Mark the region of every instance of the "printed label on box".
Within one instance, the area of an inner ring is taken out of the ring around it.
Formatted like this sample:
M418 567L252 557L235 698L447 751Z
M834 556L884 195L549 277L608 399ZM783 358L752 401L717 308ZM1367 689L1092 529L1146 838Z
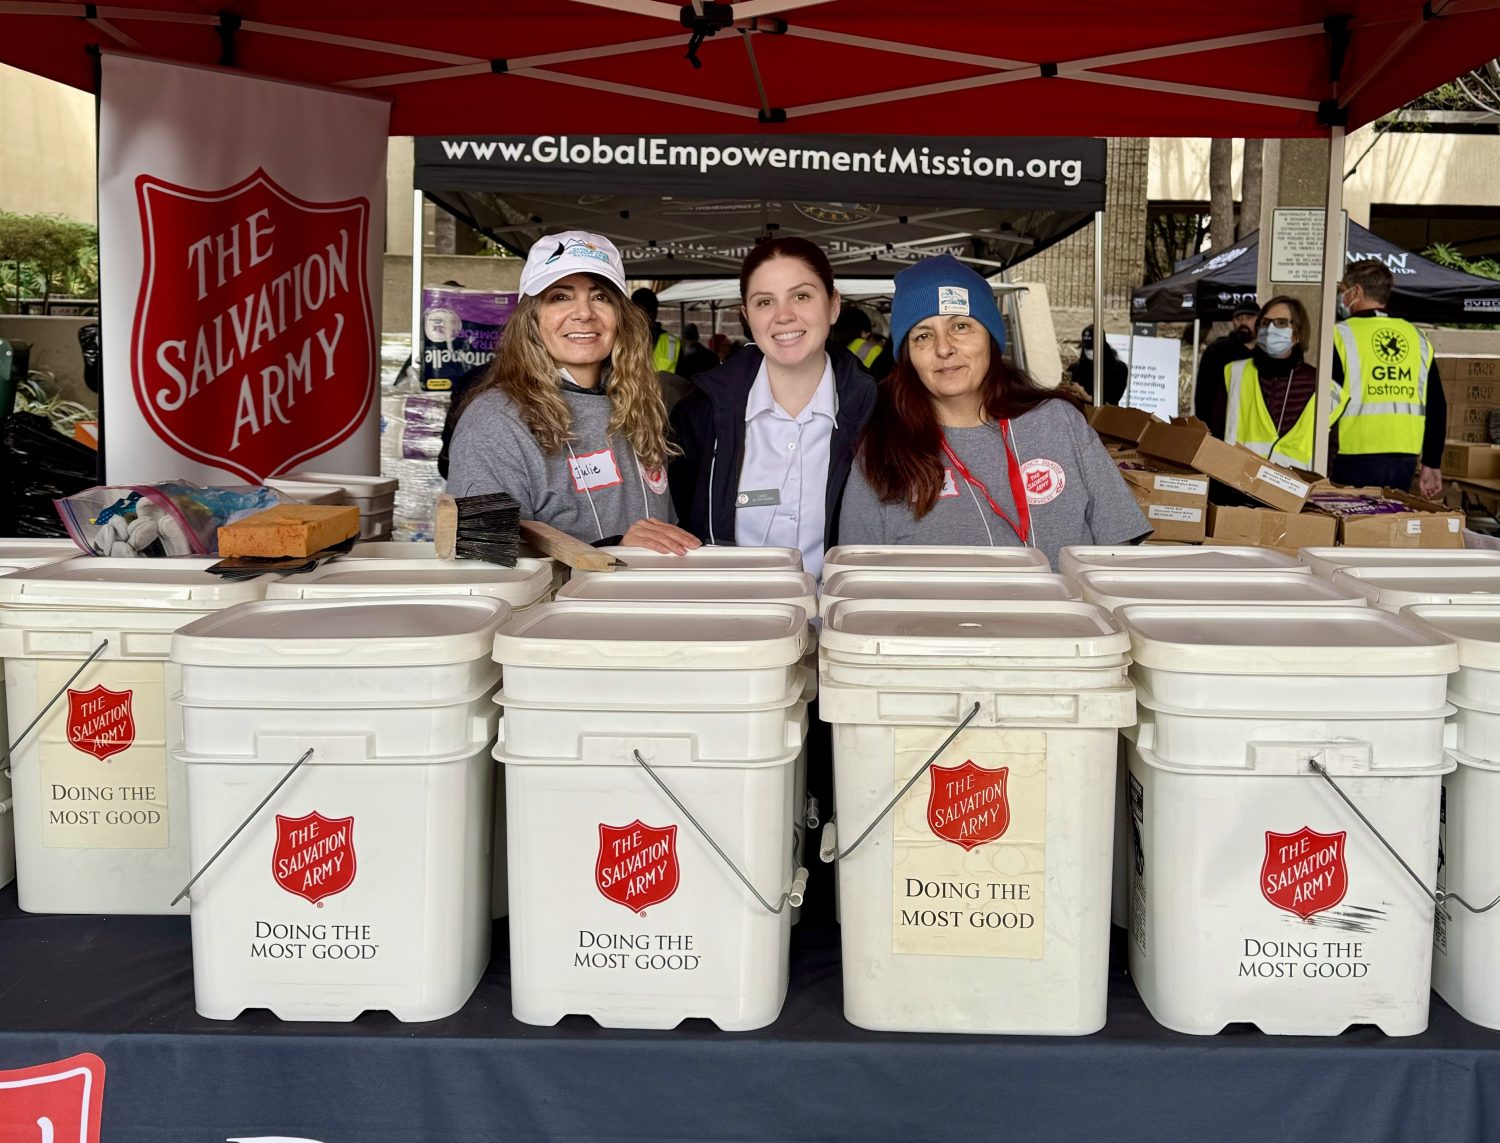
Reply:
M1208 480L1204 478L1196 478L1175 476L1157 475L1153 482L1153 487L1156 491L1177 493L1188 495L1199 495L1206 496L1208 491Z
M902 954L1040 959L1043 955L1044 925L1047 736L1042 732L984 728L962 732L902 798L893 810L892 952ZM895 731L897 790L923 765L947 735L941 728L902 728Z
M1172 521L1197 524L1202 521L1203 513L1201 509L1191 508L1180 506L1156 505L1150 505L1146 513L1149 519Z
M1419 535L1422 531L1422 521L1416 519L1406 520L1406 532L1410 535Z
M1298 497L1307 497L1311 487L1306 483L1269 466L1261 466L1256 474L1256 479L1271 485Z
M1454 517L1449 517L1447 521L1448 529L1450 533L1458 533L1460 530L1460 521Z
M165 684L162 664L108 661L94 664L78 681L67 683L78 664L65 660L47 660L37 663L38 696L48 697L67 686L69 694L54 706L39 731L38 761L43 844L47 847L129 849L165 848L170 844L165 739Z

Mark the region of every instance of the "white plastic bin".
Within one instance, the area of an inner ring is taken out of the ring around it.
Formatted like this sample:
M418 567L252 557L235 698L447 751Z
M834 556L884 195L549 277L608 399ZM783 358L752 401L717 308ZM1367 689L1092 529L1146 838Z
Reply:
M874 685L823 684L820 716L833 724L838 824L825 832L825 857L838 850L845 1016L861 1028L904 1031L1088 1034L1104 1025L1108 958L1111 826L1118 729L1134 719L1131 688L1009 690L995 688L1035 660L1045 675L1055 662L1118 663L1128 641L1107 612L1072 602L904 601L845 600L827 614L822 640L823 652L866 662ZM904 684L903 667L929 659L951 668L968 661L968 683L943 690ZM923 766L977 704L978 714L924 772ZM886 807L917 772L922 774L883 820Z
M1484 567L1500 573L1500 552L1474 549L1370 548L1348 547L1317 547L1299 549L1298 559L1311 568L1314 574L1328 579L1339 569L1353 567L1367 567L1391 569L1405 569L1419 574L1421 569L1459 567Z
M539 560L519 559L514 569L478 560L439 561L429 558L343 558L330 561L307 573L282 577L267 588L267 599L346 599L394 596L405 598L422 595L479 595L504 600L517 612L545 600L550 592L552 575L551 566Z
M622 560L625 568L603 573L574 568L572 579L578 579L593 576L618 574L618 570L700 573L710 571L804 571L801 554L797 548L769 547L750 548L727 545L705 545L681 555L666 554L643 548L613 546L600 549Z
M1157 572L1171 570L1222 571L1310 571L1307 566L1284 554L1265 548L1246 546L1211 546L1159 544L1145 544L1130 546L1095 546L1073 545L1062 548L1058 569L1060 574L1072 578L1084 571L1099 569L1121 571Z
M1299 571L1231 571L1165 570L1148 572L1095 569L1079 572L1074 581L1084 601L1112 610L1132 604L1181 604L1272 605L1295 607L1338 605L1363 606L1364 596Z
M356 543L347 555L334 558L338 560L356 559L434 560L436 556L434 543L430 541L363 540ZM561 563L546 556L523 542L518 549L518 558L538 561L548 566L551 572L553 592L566 581L568 569Z
M313 753L192 889L195 998L200 1015L229 1020L247 1008L268 1008L284 1019L350 1020L366 1009L387 1009L403 1020L433 1020L461 1008L483 972L489 953L493 764L490 756L499 717L487 689L455 701L439 684L465 661L493 683L498 674L488 652L510 608L491 597L426 597L409 600L271 601L244 605L186 626L173 637L172 659L182 678L184 716L184 738L175 758L188 770L193 868L198 870L307 750ZM428 683L391 702L384 692L389 663ZM228 704L216 671L238 683L238 705ZM317 698L308 698L305 670L318 663Z
M974 571L856 568L825 578L820 607L825 614L836 603L844 599L905 599L1036 600L1060 601L1077 598L1077 593L1062 577L1048 572L1030 571Z
M785 604L601 603L579 600L542 606L512 621L494 640L506 679L504 731L495 755L505 764L513 1012L523 1023L552 1024L567 1014L584 1013L606 1026L664 1028L697 1016L736 1031L772 1023L785 996L791 900L782 897L794 890L794 769L806 723L797 695L809 638L804 608ZM778 913L769 911L740 883L636 759L637 752L697 818ZM739 745L715 750L740 756L712 760L703 747L715 737ZM781 750L767 755L774 738L757 739L774 725ZM755 722L719 735L724 719Z
M360 526L359 539L367 541L379 541L388 539L392 531L394 514L393 509L387 509L369 514L360 516Z
M358 507L362 518L376 514L389 513L393 510L395 497L399 484L396 478L351 474L343 474L306 470L283 474L281 479L307 483L317 483L342 487L348 498L348 502Z
M1427 1026L1432 962L1433 904L1307 761L1316 756L1350 798L1430 887L1438 864L1438 804L1442 775L1454 766L1442 755L1376 771L1363 744L1289 743L1258 748L1252 769L1223 770L1169 763L1142 744L1131 761L1127 802L1131 810L1131 836L1140 841L1128 862L1130 926L1127 944L1132 978L1154 1019L1170 1029L1195 1034L1215 1034L1231 1023L1248 1022L1271 1034L1336 1035L1351 1025L1373 1024L1389 1035L1415 1035Z
M176 735L165 667L173 631L198 618L263 595L268 577L231 582L206 572L213 559L134 559L80 558L51 563L0 577L0 656L5 657L9 723L18 734L58 691L67 691L11 758L19 902L25 911L69 913L163 913L187 910L185 902L174 909L168 904L189 877L185 775L166 747ZM104 649L73 682L67 680L102 642Z
M577 577L558 590L557 602L578 600L632 604L641 602L778 603L801 606L811 619L817 615L817 587L812 576L800 570L778 570L710 569L699 571L672 571L655 568L642 570L631 568L611 573Z
M347 493L342 485L273 477L265 480L264 486L300 502L312 504L345 505L351 503Z
M1468 566L1431 566L1410 568L1348 567L1335 571L1329 582L1364 595L1371 606L1394 612L1411 605L1454 603L1480 603L1500 605L1500 565L1480 564Z
M840 545L829 550L825 557L823 579L825 583L841 572L857 569L908 570L932 570L1048 573L1052 570L1044 554L1034 548L910 545L906 546Z
M1500 851L1494 844L1495 822L1500 819L1500 763L1455 751L1450 756L1457 765L1443 780L1436 887L1458 895L1476 909L1488 905L1500 892ZM1493 910L1476 914L1455 901L1447 901L1437 911L1434 933L1433 987L1464 1019L1491 1028L1500 1028L1500 980L1495 969L1500 960L1500 923Z

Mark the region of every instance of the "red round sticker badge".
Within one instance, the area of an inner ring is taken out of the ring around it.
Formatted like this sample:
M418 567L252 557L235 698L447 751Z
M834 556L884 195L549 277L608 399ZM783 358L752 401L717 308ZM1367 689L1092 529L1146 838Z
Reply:
M658 495L665 494L668 488L668 479L664 469L658 468L647 469L641 465L642 475L647 486L652 493Z
M1043 458L1035 458L1024 463L1021 469L1028 505L1040 505L1050 503L1063 493L1066 482L1064 470L1057 462Z

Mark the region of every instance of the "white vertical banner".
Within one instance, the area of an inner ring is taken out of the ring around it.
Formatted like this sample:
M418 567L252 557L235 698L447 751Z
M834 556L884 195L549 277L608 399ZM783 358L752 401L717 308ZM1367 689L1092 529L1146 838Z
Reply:
M312 463L325 470L364 474L379 471L378 343L389 104L382 100L269 80L225 70L183 66L109 53L102 60L99 148L99 198L106 474L110 483L139 483L180 477L210 484L249 484Z
M1178 339L1107 334L1108 342L1129 369L1129 384L1123 405L1147 411L1167 421L1179 414L1179 383L1181 343Z

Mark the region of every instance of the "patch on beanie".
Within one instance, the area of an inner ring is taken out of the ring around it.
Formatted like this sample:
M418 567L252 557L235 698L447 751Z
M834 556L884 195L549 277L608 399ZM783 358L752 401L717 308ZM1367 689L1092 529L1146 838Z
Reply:
M938 314L943 315L957 314L962 315L970 315L970 310L968 289L964 287L950 286L940 286L938 293Z

